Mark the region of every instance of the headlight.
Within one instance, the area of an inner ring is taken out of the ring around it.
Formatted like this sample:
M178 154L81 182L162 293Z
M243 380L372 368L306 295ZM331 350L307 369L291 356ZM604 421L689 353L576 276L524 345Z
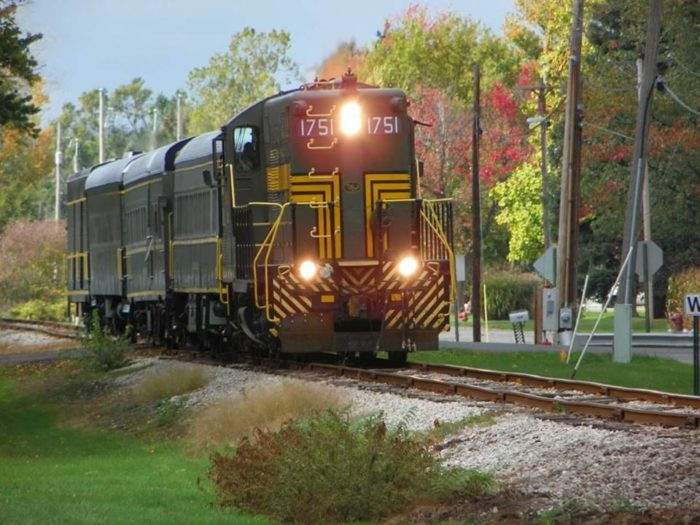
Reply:
M401 275L405 277L409 277L416 273L419 265L418 261L415 257L411 256L403 257L398 264L398 270Z
M310 260L304 260L299 266L299 274L302 279L309 281L314 278L316 274L318 269L316 263Z
M344 104L341 109L340 116L340 123L341 131L347 135L354 135L360 130L361 124L361 110L360 106L357 102L351 101Z

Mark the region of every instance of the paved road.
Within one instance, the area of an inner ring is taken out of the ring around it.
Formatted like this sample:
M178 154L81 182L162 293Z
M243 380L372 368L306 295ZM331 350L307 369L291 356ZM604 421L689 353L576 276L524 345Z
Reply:
M440 335L440 348L460 349L485 352L542 351L558 352L562 350L568 350L568 347L556 345L533 345L533 332L525 332L526 344L516 344L513 332L506 330L489 330L487 343L487 335L482 326L482 343L473 343L471 326L466 329L460 326L459 337L460 341L456 342L454 326L451 330ZM646 355L671 358L687 364L693 364L692 348L685 348L673 347L661 348L654 346L646 346L642 344L633 346L633 355ZM587 352L612 354L612 344L596 343L596 346L590 346ZM589 334L579 334L576 338L573 350L581 350Z

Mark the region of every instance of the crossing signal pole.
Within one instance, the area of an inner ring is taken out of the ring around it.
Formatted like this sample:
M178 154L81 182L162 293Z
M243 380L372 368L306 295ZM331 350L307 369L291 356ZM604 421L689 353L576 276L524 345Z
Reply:
M481 324L480 320L481 306L480 294L481 290L481 234L480 201L479 160L480 122L480 67L476 64L473 69L474 85L473 119L472 138L472 282L471 305L473 324L473 342L481 342Z

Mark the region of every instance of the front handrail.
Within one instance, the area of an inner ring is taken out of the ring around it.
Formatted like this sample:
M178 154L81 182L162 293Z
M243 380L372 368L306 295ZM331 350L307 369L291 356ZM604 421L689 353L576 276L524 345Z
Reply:
M432 216L432 221L422 209L420 210L421 215L429 226L434 232L445 249L448 255L448 260L450 276L450 300L453 304L456 303L456 281L454 255L443 229L438 216L433 207L436 201L424 200L425 207ZM450 199L441 199L443 202Z
M278 203L270 203L257 202L248 204L253 205L265 205L279 207L278 215L267 234L253 260L253 274L254 296L255 304L257 308L265 310L265 314L268 321L273 322L277 320L270 315L269 286L269 281L267 271L269 264L269 259L279 227L281 223L285 210L291 203L280 204ZM265 303L261 304L259 300L258 287L258 278L257 271L258 261L265 252L264 262L265 282Z

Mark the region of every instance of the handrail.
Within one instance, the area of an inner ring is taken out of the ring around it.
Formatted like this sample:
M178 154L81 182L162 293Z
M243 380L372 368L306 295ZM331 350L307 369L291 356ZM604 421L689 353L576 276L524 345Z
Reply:
M315 139L311 137L307 143L307 149L316 150L328 150L333 148L338 142L339 141L337 137L336 137L334 138L333 138L329 145L319 146L315 146Z
M269 284L269 280L267 276L267 268L269 264L269 259L276 236L284 214L285 209L292 203L278 204L280 203L263 203L270 205L279 207L279 211L278 216L271 227L253 260L253 274L255 303L258 308L265 310L267 320L275 323L275 318L270 317ZM266 251L264 263L265 273L265 303L261 305L258 299L258 285L257 270L258 260L265 250ZM249 203L252 204L264 204L262 203Z
M442 243L448 254L448 258L450 275L450 299L452 303L456 303L456 284L455 271L454 254L444 233L442 230L442 226L433 207L434 201L428 200L424 201L427 205L426 207L433 216L432 221L421 209L421 214L424 218L429 226L436 234L440 242Z
M311 117L331 117L336 109L336 105L333 105L328 113L312 113L314 106L310 104L306 111L306 116Z
M223 254L222 245L223 239L218 236L216 246L217 274L218 287L219 291L219 301L227 307L227 314L230 310L229 309L228 290L223 284Z

